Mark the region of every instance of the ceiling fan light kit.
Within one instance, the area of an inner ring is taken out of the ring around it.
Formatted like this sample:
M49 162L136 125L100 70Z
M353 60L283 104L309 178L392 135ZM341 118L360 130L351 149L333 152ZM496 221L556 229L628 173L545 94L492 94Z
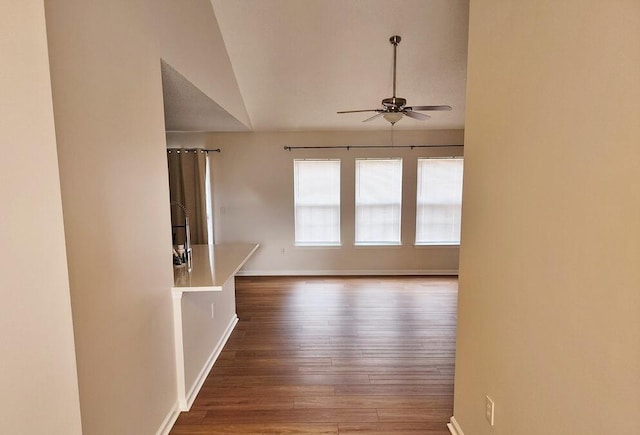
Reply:
M384 119L386 120L393 125L403 117L402 113L398 112L389 112L383 114Z
M382 104L383 108L379 109L354 110L337 112L338 114L364 112L376 112L376 115L369 117L361 122L367 122L382 116L387 121L393 125L405 116L419 120L425 120L431 117L426 114L417 111L448 111L452 110L451 106L447 105L415 106L406 106L406 99L398 97L396 97L396 54L397 46L401 40L401 36L395 35L390 37L389 41L393 46L393 97L382 99Z

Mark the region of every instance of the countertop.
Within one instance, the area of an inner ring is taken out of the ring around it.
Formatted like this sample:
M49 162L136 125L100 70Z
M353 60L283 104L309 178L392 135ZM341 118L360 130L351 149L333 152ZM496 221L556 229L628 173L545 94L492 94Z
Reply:
M192 270L189 272L186 266L174 267L174 285L172 291L177 292L221 291L224 283L235 276L238 271L258 248L260 244L250 243L226 243L213 245L192 245Z

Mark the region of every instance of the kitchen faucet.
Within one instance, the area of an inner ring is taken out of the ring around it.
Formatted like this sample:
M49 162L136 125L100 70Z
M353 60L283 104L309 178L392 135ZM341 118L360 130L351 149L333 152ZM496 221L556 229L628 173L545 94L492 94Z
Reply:
M182 204L176 201L171 201L171 205L177 206L183 211L185 219L185 224L184 228L185 234L185 251L187 267L191 272L192 266L192 254L191 241L189 220L188 211L186 207Z

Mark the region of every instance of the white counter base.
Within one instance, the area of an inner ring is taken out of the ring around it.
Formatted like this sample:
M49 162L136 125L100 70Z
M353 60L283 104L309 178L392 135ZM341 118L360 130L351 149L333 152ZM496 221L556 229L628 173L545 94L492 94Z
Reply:
M177 392L179 410L184 411L189 410L203 383L238 321L235 311L235 275L260 245L257 244L238 243L209 246L205 245L193 245L193 266L190 272L185 267L174 268L174 285L172 289ZM195 292L227 292L232 293L232 312L225 330L221 333L193 382L188 388L185 370L185 358L184 321L190 319L183 319L183 295Z

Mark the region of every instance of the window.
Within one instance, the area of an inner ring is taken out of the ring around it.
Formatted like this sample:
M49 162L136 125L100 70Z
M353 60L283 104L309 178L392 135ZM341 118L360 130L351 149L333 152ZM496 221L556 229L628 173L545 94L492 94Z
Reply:
M210 154L206 153L205 185L205 194L206 212L208 235L208 239L207 241L208 245L213 246L214 244L214 237L213 214L213 193L211 188L213 179L212 170L212 160L209 155Z
M448 158L444 159L418 159L417 183L416 226L416 245L452 245L460 243L463 162L463 158Z
M401 207L402 185L402 159L397 158L393 159L356 159L356 191L355 241L357 245L397 245L401 243Z
M310 246L340 245L340 160L332 159L333 160L294 160L294 197L295 219L295 245Z

